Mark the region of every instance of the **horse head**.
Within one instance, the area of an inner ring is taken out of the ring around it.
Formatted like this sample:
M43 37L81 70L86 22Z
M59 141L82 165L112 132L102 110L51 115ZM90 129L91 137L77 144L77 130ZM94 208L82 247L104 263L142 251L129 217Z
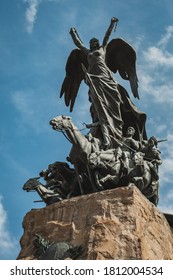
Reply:
M69 167L68 163L64 162L57 161L51 164L49 164L48 168L50 171L57 170L61 170L63 168L69 168Z
M23 186L22 189L28 192L29 192L36 189L37 186L40 185L40 182L37 180L41 177L34 177L36 178L32 178L27 181Z
M71 117L62 115L63 116L58 116L54 118L49 122L53 129L56 130L65 130L69 128L71 126L69 125L71 122Z

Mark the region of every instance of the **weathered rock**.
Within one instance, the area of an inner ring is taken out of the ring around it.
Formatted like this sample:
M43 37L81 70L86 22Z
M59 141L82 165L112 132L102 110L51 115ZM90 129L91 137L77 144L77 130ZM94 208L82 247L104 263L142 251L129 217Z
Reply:
M108 259L106 260L115 259L144 260L151 259L173 259L173 234L169 225L164 215L151 203L147 200L135 186L130 187L122 187L114 189L73 198L56 203L41 209L34 209L27 213L23 222L24 233L21 239L21 251L17 259L34 259L34 249L33 242L35 233L39 234L51 242L59 242L64 241L74 246L83 246L83 253L79 259L99 260Z

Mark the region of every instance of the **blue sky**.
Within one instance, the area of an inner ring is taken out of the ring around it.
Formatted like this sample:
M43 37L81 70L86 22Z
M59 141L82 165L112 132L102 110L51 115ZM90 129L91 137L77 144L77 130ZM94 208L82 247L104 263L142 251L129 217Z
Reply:
M39 199L36 193L26 193L22 190L22 186L29 178L37 176L40 171L56 160L64 161L69 152L70 145L64 137L51 129L49 121L52 117L63 114L68 115L69 111L65 106L63 100L59 98L59 92L64 76L66 59L74 46L69 33L70 27L76 27L86 47L91 37L97 37L101 41L112 16L119 18L118 28L111 38L121 37L133 45L137 53L137 70L139 81L139 89L140 101L132 100L140 110L147 113L147 136L155 135L159 139L167 138L169 140L159 145L163 161L160 171L160 201L158 207L161 211L173 213L173 190L172 186L173 176L173 52L173 0L95 0L91 1L59 0L0 0L0 89L1 106L0 147L0 176L1 180L0 195L0 259L15 259L20 251L19 240L23 234L22 223L23 218L30 209L44 207L43 203L37 204L32 201ZM71 116L80 129L83 122L90 122L90 116L88 111L87 88L82 84L74 111ZM129 92L129 85L127 81L123 81L116 75L115 77Z

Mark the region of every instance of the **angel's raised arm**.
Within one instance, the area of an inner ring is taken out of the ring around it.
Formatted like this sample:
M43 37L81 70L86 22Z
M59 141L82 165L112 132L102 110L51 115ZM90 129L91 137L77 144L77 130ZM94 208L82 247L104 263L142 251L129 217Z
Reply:
M110 36L116 22L117 24L118 20L118 19L114 17L111 19L111 22L105 34L102 45L104 47L106 47L108 43L109 39Z
M83 44L83 43L78 34L76 29L75 28L71 28L69 33L70 33L71 36L75 45L80 49L82 50L86 50L86 49Z

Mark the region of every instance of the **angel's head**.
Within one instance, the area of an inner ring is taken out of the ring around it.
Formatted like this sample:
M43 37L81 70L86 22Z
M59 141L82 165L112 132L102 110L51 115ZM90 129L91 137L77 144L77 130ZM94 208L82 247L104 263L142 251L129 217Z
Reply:
M95 38L92 38L89 43L90 45L90 50L95 50L99 48L100 44L99 45L99 40Z

